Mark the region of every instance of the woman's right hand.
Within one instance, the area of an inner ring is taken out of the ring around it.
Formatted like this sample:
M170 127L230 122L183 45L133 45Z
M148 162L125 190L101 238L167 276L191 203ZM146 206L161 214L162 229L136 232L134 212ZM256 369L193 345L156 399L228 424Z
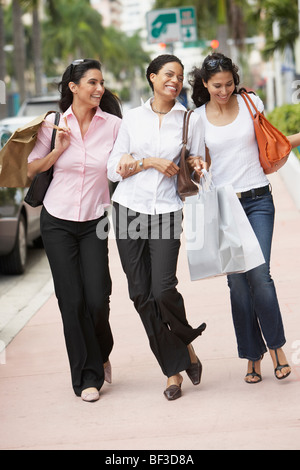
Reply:
M67 128L59 128L61 129L57 131L55 142L55 149L60 156L69 146L70 144L70 130Z
M56 162L65 150L69 147L70 143L70 137L71 131L67 128L61 128L57 131L55 141L55 146L53 150L43 158L35 160L28 164L27 169L27 176L31 179L38 173L48 170L52 165L56 163Z

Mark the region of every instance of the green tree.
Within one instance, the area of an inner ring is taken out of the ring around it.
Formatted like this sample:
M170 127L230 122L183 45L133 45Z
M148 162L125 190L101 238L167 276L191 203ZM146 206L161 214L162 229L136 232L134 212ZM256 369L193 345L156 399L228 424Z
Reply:
M45 15L41 21L38 14L41 0L12 0L9 7L5 8L5 28L0 30L5 33L6 40L8 44L14 39L14 63L8 62L8 74L12 77L16 77L21 100L25 98L29 90L30 83L24 73L29 70L35 78L35 89L37 94L41 93L42 75L51 76L60 76L67 63L76 58L95 58L100 60L108 70L112 72L117 79L122 79L130 86L130 81L134 81L138 69L144 69L145 63L149 61L150 57L143 49L139 34L129 37L113 28L105 28L102 23L102 17L96 10L91 7L89 0L51 0L43 1ZM24 12L31 14L33 19L32 24L24 26L23 21ZM4 75L4 65L0 70Z
M4 82L6 74L6 70L5 51L4 49L5 45L4 12L3 6L3 2L0 0L0 82L2 82ZM6 103L1 99L2 97L0 96L0 119L4 118L6 115ZM4 89L3 88L1 83L0 84L0 90Z
M149 61L149 56L143 49L140 37L137 33L131 37L113 27L104 28L102 24L102 18L100 14L92 8L87 6L87 0L80 0L76 2L69 0L59 0L59 8L54 8L43 26L44 60L47 65L46 71L50 74L55 73L58 59L64 65L75 58L83 58L91 57L96 58L102 62L106 69L110 71L117 79L124 78L129 79L134 76L134 71L136 67L143 67L145 63Z
M58 0L52 8L47 10L48 16L47 20L43 23L43 55L45 64L48 64L48 68L56 64L57 59L67 62L71 59L75 58L90 57L100 58L103 48L103 42L104 28L102 25L102 18L100 14L92 8L88 0L78 0L75 2L71 0Z
M119 31L112 27L107 28L103 37L103 43L104 47L101 59L106 67L110 70L117 79L132 79L135 73L135 70L138 69L143 72L144 70L144 66L150 59L149 54L143 50L139 33L135 33L133 36L128 36L123 32Z
M266 41L266 45L264 51L265 58L272 56L275 50L279 50L283 51L289 45L293 50L295 42L299 35L298 16L298 0L256 0L249 17L253 19L257 24L260 30L265 33ZM278 39L274 39L273 34L273 26L274 22L278 22L280 30L280 35Z

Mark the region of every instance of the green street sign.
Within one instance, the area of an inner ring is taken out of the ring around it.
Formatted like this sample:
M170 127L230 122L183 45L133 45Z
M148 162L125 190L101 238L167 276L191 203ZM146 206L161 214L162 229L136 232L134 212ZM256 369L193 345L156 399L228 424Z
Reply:
M189 7L187 8L180 8L180 21L182 40L184 42L193 42L197 40L196 17L195 12L195 8Z
M188 7L184 8L174 8L154 10L147 13L146 17L148 36L148 41L150 44L157 43L164 43L168 44L179 41L186 42L192 42L197 40L196 18L195 9L194 7Z

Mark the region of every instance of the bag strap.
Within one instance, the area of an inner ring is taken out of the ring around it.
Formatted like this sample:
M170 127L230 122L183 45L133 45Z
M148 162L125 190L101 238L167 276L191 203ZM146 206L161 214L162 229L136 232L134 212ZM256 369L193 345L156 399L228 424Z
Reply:
M51 141L51 152L54 148L55 144L55 140L57 129L55 128L53 128L52 136ZM60 114L61 113L57 112L55 114L55 119L54 124L57 126L59 123L60 118Z
M261 114L256 107L254 103L250 97L247 93L242 92L241 95L244 100L247 107L250 113L253 120L254 120L254 115L249 104L249 102L250 102L252 106L256 113L257 114Z
M183 132L182 141L183 139L183 144L186 145L188 140L188 128L190 117L193 111L194 110L188 110L190 111L186 111L184 115Z

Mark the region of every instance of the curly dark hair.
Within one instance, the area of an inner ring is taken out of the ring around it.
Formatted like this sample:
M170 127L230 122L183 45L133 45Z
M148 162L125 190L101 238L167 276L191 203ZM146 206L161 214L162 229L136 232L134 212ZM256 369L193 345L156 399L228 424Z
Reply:
M73 94L69 88L69 84L71 81L79 85L80 80L89 69L96 69L101 71L101 64L98 60L92 59L85 59L83 60L75 61L67 67L63 74L61 82L58 84L58 88L61 95L59 106L62 112L65 112L73 102ZM118 98L109 90L105 88L105 91L101 99L100 108L107 113L115 115L121 118L122 116L120 102Z
M210 95L207 89L204 85L203 82L207 83L215 74L224 71L231 71L235 85L234 93L238 93L245 89L237 90L237 88L240 82L240 78L238 72L238 67L233 63L231 59L220 53L214 53L207 56L203 62L201 68L194 67L189 76L189 83L192 87L192 99L196 107L198 107L210 101Z
M164 54L159 56L152 60L152 61L149 65L146 72L146 77L151 88L153 91L153 84L150 79L150 76L152 73L157 74L162 67L166 64L172 62L176 62L180 64L184 71L184 67L182 63L179 58L171 54Z

